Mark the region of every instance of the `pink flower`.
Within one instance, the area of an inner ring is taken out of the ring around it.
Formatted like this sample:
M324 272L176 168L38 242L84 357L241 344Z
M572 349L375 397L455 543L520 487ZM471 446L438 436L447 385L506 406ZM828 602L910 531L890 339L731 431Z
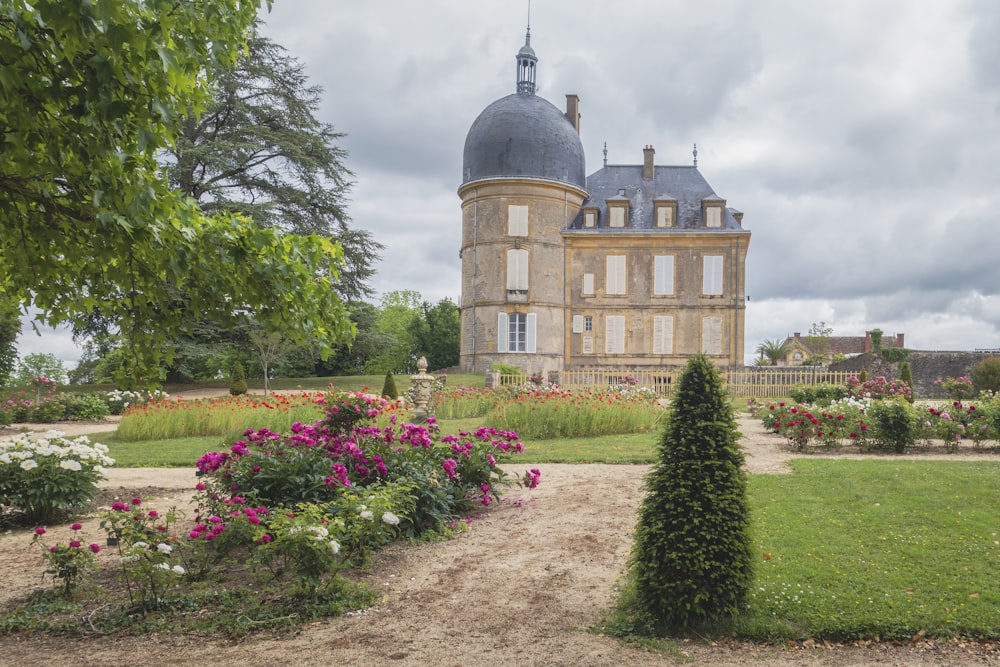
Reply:
M73 540L69 541L69 547L74 548L79 548L82 546L80 542L76 540Z
M35 534L40 536L45 534L47 532L45 528L43 527L36 527L35 531Z
M91 543L89 546L90 550L95 554L99 553L100 551L100 547L99 545L95 543Z
M57 550L57 546L55 545L51 546L49 548L50 553L55 553Z
M72 530L77 531L82 529L82 524L78 523L73 523L70 527Z
M139 505L142 503L142 499L139 497L135 497L131 499L131 504L134 505Z
M206 487L204 483L197 483L195 487L197 491L202 491L206 489Z

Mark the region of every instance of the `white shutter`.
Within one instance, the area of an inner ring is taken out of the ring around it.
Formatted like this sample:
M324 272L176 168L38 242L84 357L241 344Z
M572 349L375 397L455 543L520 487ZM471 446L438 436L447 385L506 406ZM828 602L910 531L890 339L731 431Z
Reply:
M528 251L525 249L512 249L507 251L507 290L528 290Z
M615 228L620 228L625 226L625 207L619 206L615 206L613 207L609 207L610 221L609 226Z
M672 295L674 291L674 256L654 256L654 295Z
M702 352L708 354L717 355L722 354L722 318L718 316L708 316L703 318L702 323Z
M582 354L593 354L593 336L583 336L582 339Z
M710 228L717 228L721 227L722 208L719 206L706 207L706 226Z
M703 295L722 295L723 261L723 257L716 255L707 255L703 257Z
M498 314L497 337L497 352L502 353L506 353L508 344L508 318L506 313L500 312Z
M662 228L667 227L672 227L673 223L673 208L670 206L661 206L657 208L657 226Z
M672 344L673 342L673 316L654 316L653 321L653 354L666 355L673 354Z
M526 319L526 353L536 353L536 327L537 315L534 313L528 313Z
M584 329L584 317L581 315L574 315L572 321L572 333L582 333Z
M626 292L625 288L626 280L626 256L622 255L609 255L606 259L606 271L605 294L610 295L624 295Z
M594 273L584 273L583 276L583 282L582 295L594 295Z
M607 354L619 354L624 353L625 316L608 316L606 319L606 330L605 334Z
M528 222L528 207L525 205L508 205L508 234L512 236L527 236Z

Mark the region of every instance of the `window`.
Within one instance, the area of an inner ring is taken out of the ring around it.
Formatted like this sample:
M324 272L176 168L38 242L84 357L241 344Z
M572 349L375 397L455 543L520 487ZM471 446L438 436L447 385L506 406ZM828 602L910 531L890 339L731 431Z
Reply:
M625 220L626 208L622 206L609 207L609 226L613 228L620 228L625 226Z
M656 226L660 228L673 227L674 209L672 205L666 204L656 205Z
M608 316L606 319L606 330L605 334L606 348L606 354L622 354L625 350L625 316Z
M653 354L666 355L673 354L673 316L654 316L653 321L653 339L652 350Z
M718 355L722 354L722 318L718 316L708 316L703 318L702 323L702 352L707 354Z
M528 236L528 207L525 205L508 205L508 234L512 236Z
M609 255L606 259L606 270L605 295L622 295L626 294L626 256L622 255Z
M582 315L574 315L572 319L572 333L582 333L584 329L584 319Z
M585 210L584 215L584 221L583 226L586 228L591 228L596 227L597 215L597 211L593 210Z
M582 354L593 354L593 336L584 336L582 339Z
M653 295L673 295L674 291L674 257L672 256L654 256L654 270Z
M703 257L703 295L723 295L723 257L716 255L707 255Z
M593 332L593 317L588 315L589 316L584 316L584 332Z
M537 317L535 313L508 313L499 312L498 317L498 328L497 351L501 353L515 352L536 353L536 323Z
M583 280L582 295L594 295L594 287L595 277L593 273L584 273L583 276Z
M713 228L718 228L722 226L722 207L718 206L711 206L705 208L706 220L706 227Z
M507 251L507 291L527 291L528 287L528 251L525 249L512 249Z

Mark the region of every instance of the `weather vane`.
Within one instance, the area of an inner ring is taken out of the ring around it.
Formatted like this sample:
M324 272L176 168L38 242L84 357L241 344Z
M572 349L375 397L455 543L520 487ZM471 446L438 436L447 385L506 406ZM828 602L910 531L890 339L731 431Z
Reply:
M607 158L608 154L607 143L605 140L603 150L603 166L607 168Z
M698 154L697 145L696 142L693 146L693 166L696 167L698 166Z

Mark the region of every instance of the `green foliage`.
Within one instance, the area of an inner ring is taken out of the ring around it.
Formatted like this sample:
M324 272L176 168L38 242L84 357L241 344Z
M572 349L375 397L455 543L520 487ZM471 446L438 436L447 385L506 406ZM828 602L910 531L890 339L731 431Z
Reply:
M20 314L17 308L10 304L6 304L0 301L0 387L4 387L10 383L17 364L17 349L16 342L21 330Z
M16 375L16 383L21 386L32 386L38 376L44 377L58 384L64 384L68 381L67 373L61 361L56 358L54 354L48 353L35 353L27 355L19 362Z
M71 599L74 590L83 578L95 565L95 555L100 552L100 547L95 542L86 547L76 536L65 544L59 543L50 546L45 543L43 536L47 533L45 527L36 527L32 542L40 545L42 556L49 565L44 574L50 575L55 579L63 581L62 593L64 598ZM76 532L83 527L78 523L73 523L70 528Z
M161 378L161 361L173 355L166 343L206 317L229 327L249 311L300 344L314 342L325 354L352 334L334 287L344 252L333 240L319 235L295 236L260 227L243 217L226 214L205 215L194 200L171 187L157 159L178 135L177 117L203 110L213 91L205 73L232 62L241 51L261 3L221 0L209 4L158 0L121 0L95 3L88 0L41 0L0 5L0 109L5 139L0 164L0 285L6 300L37 308L45 324L56 325L95 317L107 321L125 337L125 363L118 377L122 383L157 383Z
M501 362L494 362L490 367L491 370L499 371L500 375L514 375L523 376L524 374L523 370L519 367Z
M979 393L992 392L996 393L1000 392L1000 357L992 356L977 362L971 370L971 374L974 386Z
M790 347L787 342L776 339L770 340L765 339L761 344L759 344L756 350L760 360L764 360L771 366L777 366L780 360L784 360L790 350Z
M868 414L878 434L878 439L873 441L871 448L876 449L886 448L896 453L902 453L916 442L917 430L915 415L906 403L901 400L881 400L874 402L869 410Z
M911 387L913 386L912 370L908 361L904 360L900 363L899 370L899 377L900 381L905 383ZM911 391L907 399L911 404L914 402L915 398L912 391Z
M460 316L458 306L449 299L445 298L432 307L427 301L422 304L423 318L414 321L414 338L418 354L426 357L429 369L433 371L448 368L458 364L460 352Z
M849 392L845 386L826 383L812 385L799 385L791 389L789 393L791 399L796 402L819 405L827 405L832 402L845 397Z
M881 329L875 329L870 332L870 337L872 348L876 353L880 353L882 349L881 341L884 333Z
M248 390L245 373L243 366L240 362L236 362L233 366L232 370L231 379L229 390L230 395L235 396L240 396L246 394Z
M638 391L619 393L575 393L533 388L508 397L500 396L493 404L483 422L489 426L515 432L522 438L539 439L574 437L585 437L642 432L653 430L667 412L656 403L654 395L642 393Z
M904 362L908 357L911 351L909 349L897 347L885 347L880 349L879 354L887 362L895 363Z
M862 368L858 376L859 382L863 384L867 382L868 378L868 373L866 368Z
M105 466L113 465L114 461L107 456L108 448L101 444L91 444L86 436L70 439L62 437L29 436L21 434L0 439L0 507L14 508L23 514L25 521L35 525L48 525L72 512L80 509L97 494L97 482L105 477Z
M395 400L400 396L396 386L392 372L387 372L385 378L381 392L381 396L385 397L391 400Z
M103 396L91 393L87 394L79 393L60 393L57 401L63 405L63 414L58 421L101 421L110 414L109 404Z
M646 494L641 505L629 571L635 587L634 612L638 634L662 635L673 630L694 628L731 618L744 606L752 581L750 523L742 449L738 445L739 434L720 374L705 354L692 357L679 381L671 412L660 441L659 460L645 481Z

